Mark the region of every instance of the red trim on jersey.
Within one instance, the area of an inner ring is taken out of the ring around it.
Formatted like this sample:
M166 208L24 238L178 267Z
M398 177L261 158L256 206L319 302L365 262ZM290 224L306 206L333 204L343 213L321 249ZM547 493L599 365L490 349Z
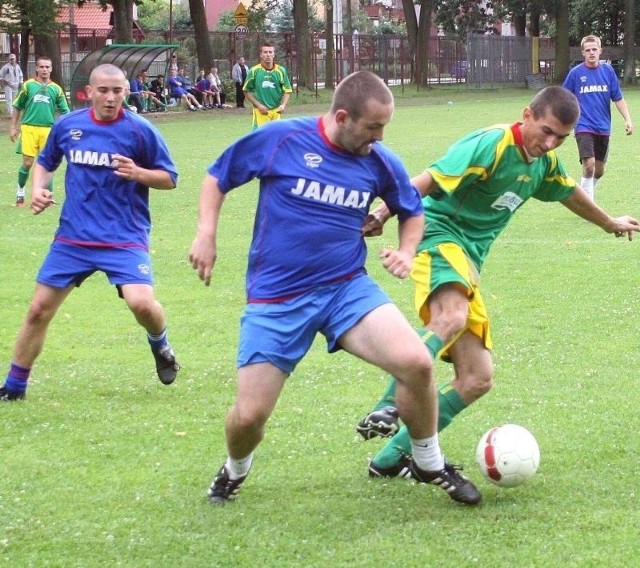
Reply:
M327 135L324 124L323 118L322 116L318 118L318 127L320 135L324 142L332 149L338 152L345 154L350 154L348 151L332 142Z
M518 147L524 159L528 161L530 160L524 146L522 135L520 128L522 124L520 121L516 123L512 124L510 128L514 138L514 141Z
M247 301L248 304L266 304L281 303L300 296L306 293L308 291L304 291L299 293L276 298L256 299L248 298ZM362 269L353 272L335 279L326 282L322 285L328 285L340 282L349 280L358 275L363 273Z
M73 239L69 239L62 237L55 237L54 240L58 241L65 244L84 247L95 248L139 248L144 250L148 250L147 247L137 243L106 243L86 241L78 241Z
M121 107L117 116L112 120L108 121L100 120L95 114L95 109L92 107L90 110L90 117L93 122L100 125L106 125L111 124L124 117L125 109Z

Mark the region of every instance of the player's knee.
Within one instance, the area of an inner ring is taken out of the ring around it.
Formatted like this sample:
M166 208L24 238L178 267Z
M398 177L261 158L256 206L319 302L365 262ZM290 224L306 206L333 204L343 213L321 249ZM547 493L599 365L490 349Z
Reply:
M57 310L57 308L34 299L30 305L27 313L26 320L27 324L32 325L37 325L48 324L54 316Z
M425 381L430 382L433 376L433 370L434 362L426 350L423 349L412 354L409 354L403 357L403 367L392 374L397 378L398 382L402 383L411 388L424 385Z
M486 372L474 373L467 377L465 381L465 397L469 400L477 400L489 392L493 385L493 373L487 370Z
M139 321L147 321L155 317L158 311L158 304L153 297L135 297L127 299L127 304L129 308L134 314Z
M233 423L234 427L241 430L257 432L263 430L270 416L270 412L268 409L253 405L249 406L236 403L233 410Z

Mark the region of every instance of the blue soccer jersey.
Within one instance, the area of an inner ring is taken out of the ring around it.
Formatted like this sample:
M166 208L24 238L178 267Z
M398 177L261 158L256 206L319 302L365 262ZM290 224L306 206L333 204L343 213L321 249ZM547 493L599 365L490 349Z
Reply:
M114 174L113 155L118 154L132 159L138 166L148 169L161 169L169 172L173 180L177 183L177 171L166 145L157 129L145 119L123 110L115 121L107 123L97 121L90 107L63 116L54 124L43 151L38 157L38 163L49 171L57 170L64 156L67 163L65 178L66 197L63 204L55 239L69 244L103 247L136 247L148 249L150 227L149 188L135 181L128 181Z
M249 255L246 285L249 302L278 301L301 294L319 285L345 279L365 270L366 246L361 233L361 225L374 199L380 196L400 220L423 215L419 193L412 185L400 159L379 143L375 143L369 155L353 155L332 144L325 135L321 118L299 118L273 122L246 135L231 146L208 168L208 172L218 179L220 190L226 192L255 178L260 178L259 200Z
M576 134L582 132L609 136L611 128L611 101L616 102L623 98L618 79L612 66L602 61L594 68L589 67L582 63L571 69L564 82L563 86L575 94L578 99L581 111L579 119L575 127Z

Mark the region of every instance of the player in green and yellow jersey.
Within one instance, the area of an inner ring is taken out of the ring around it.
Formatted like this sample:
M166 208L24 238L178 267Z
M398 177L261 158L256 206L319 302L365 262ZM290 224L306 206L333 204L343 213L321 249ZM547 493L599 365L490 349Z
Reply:
M287 71L283 66L275 63L275 48L270 44L263 44L260 49L260 63L250 68L243 89L245 96L253 105L252 130L270 121L280 119L282 114L285 110L292 88Z
M14 110L11 119L9 134L12 142L16 142L20 137L21 150L23 158L22 164L18 171L18 185L16 197L16 206L24 207L25 187L31 168L36 157L44 147L51 128L56 118L56 113L65 114L69 112L69 107L65 94L61 87L50 79L52 68L51 58L45 57L38 57L36 61L36 77L24 82L13 104ZM19 131L18 127L19 120L21 124Z
M479 274L492 244L522 205L532 197L545 202L558 201L575 214L618 237L627 236L630 241L634 233L640 230L640 222L629 216L613 218L591 200L585 190L567 175L554 150L568 138L579 116L579 105L574 95L561 86L541 90L525 110L521 122L493 126L470 133L451 146L445 155L411 181L424 196L425 232L414 261L411 276L415 284L415 307L424 326L419 331L433 359L440 357L454 365L454 379L439 389L439 431L451 423L455 416L490 390L493 377L492 343L488 316L479 286ZM392 379L377 406L356 428L367 439L395 434L386 446L371 461L368 472L371 477L408 477L411 448L405 426L398 430L395 402L395 380ZM383 204L371 213L363 228L366 234L379 235L390 213Z

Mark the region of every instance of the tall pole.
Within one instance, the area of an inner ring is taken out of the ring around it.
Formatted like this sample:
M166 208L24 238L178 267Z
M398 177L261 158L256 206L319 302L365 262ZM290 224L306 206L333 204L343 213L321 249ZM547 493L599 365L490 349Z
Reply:
M173 44L173 0L169 0L169 44Z

